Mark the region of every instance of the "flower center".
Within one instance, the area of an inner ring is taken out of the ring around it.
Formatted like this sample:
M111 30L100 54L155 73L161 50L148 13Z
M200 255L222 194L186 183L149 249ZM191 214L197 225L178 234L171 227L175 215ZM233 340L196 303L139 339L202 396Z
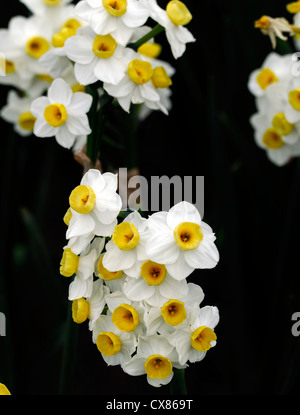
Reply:
M127 9L127 0L102 0L102 3L105 10L113 16L115 16L117 17L122 15L126 13Z
M298 13L300 10L300 1L295 1L297 2L292 2L288 4L287 5L286 7L288 12L292 13L295 14L293 13Z
M6 74L10 74L15 72L15 67L14 63L8 60L5 60L5 72Z
M79 257L77 255L72 252L70 248L65 248L63 254L60 264L60 274L66 277L69 277L76 273L78 266Z
M261 18L255 21L255 28L259 28L260 29L265 30L269 27L270 23L270 21L268 17L266 16L262 16Z
M83 298L75 299L72 303L72 317L74 322L80 324L87 320L90 310L90 306L88 302Z
M93 190L90 186L80 185L79 185L72 191L69 197L69 199L70 207L76 211L77 212L83 214L89 213L93 208L95 203L96 197L96 196Z
M273 128L270 128L266 130L263 136L262 141L266 147L272 150L276 150L280 148L285 144L280 134Z
M134 59L129 63L127 71L129 76L131 80L137 84L141 85L149 81L152 77L153 73L153 69L150 63L148 62L137 59Z
M202 234L200 225L190 222L182 222L175 228L174 233L175 241L179 248L183 250L192 250L198 247L201 242L203 238L203 234Z
M169 359L157 354L158 355L151 355L146 361L144 365L147 374L150 378L155 379L164 379L168 377L172 372L172 364L170 360Z
M113 242L117 245L120 250L130 250L134 248L138 243L140 238L138 231L134 225L132 223L128 222L123 222L121 223L115 227L112 237Z
M94 53L97 57L105 59L111 57L114 53L117 46L117 42L115 40L110 34L104 36L100 35L97 35L94 40L92 49Z
M160 44L156 43L146 42L139 47L137 51L141 54L143 55L154 59L158 57L161 52L162 48Z
M290 123L287 121L285 116L284 113L278 113L273 117L272 124L273 128L281 135L288 135L293 131L294 125Z
M98 274L97 276L107 281L115 280L120 278L122 276L123 272L122 270L114 272L108 271L103 265L103 256L102 255L98 262L97 267Z
M199 351L206 351L210 349L211 347L211 342L216 340L217 339L216 335L213 330L205 326L202 326L195 330L191 336L191 343L192 347Z
M168 16L172 22L176 25L184 25L188 24L191 20L192 16L185 4L180 1L175 0L171 0L167 5L166 10Z
M111 332L102 332L98 335L97 340L97 347L100 352L106 356L111 356L116 354L120 351L121 347L122 344L120 339L118 336Z
M63 218L63 222L68 226L69 226L70 221L73 215L71 211L71 208L69 207Z
M45 109L44 114L45 119L48 124L54 127L59 127L63 125L66 122L67 118L67 113L66 109L64 105L59 103L55 103L55 104L48 105Z
M115 309L112 315L112 321L116 326L119 330L129 332L135 330L138 325L139 321L138 313L136 311L133 307L127 304L121 304L120 306Z
M186 318L186 311L183 302L176 300L169 300L169 301L165 303L161 309L161 312L164 319L166 323L172 326L175 326L182 323Z
M167 272L166 267L163 265L157 263L150 260L148 260L142 264L141 269L141 275L150 286L155 285L160 285L164 280L166 276Z
M76 19L72 18L68 20L67 20L61 28L59 32L55 33L52 38L52 42L51 42L54 47L63 47L66 39L70 37L75 35L78 28L81 27L81 23Z
M50 46L49 42L44 38L43 37L35 36L28 40L25 47L27 54L33 58L38 59L46 52L49 50Z
M161 66L159 67L154 68L153 72L152 81L155 87L158 88L166 88L172 85L172 81L168 75L164 67Z
M300 88L296 88L295 90L290 91L288 97L290 105L295 109L295 110L300 111Z
M256 80L260 87L264 90L271 84L278 81L278 80L275 74L270 69L266 68L263 68L258 74Z
M43 0L43 1L46 5L52 7L50 6L55 6L61 3L61 0Z
M28 112L23 112L20 116L18 121L21 128L27 131L33 131L34 126L36 119L37 118L33 116L30 111L26 111Z

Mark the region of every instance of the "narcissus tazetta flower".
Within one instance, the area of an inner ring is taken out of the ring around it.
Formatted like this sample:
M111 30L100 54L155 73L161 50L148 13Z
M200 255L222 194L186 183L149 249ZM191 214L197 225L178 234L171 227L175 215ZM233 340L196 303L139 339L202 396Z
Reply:
M219 254L216 246L214 242L216 238L210 226L201 220L200 214L195 206L190 203L184 201L177 204L170 209L169 212L157 212L151 215L148 219L148 228L150 236L147 238L146 251L148 258L154 261L165 265L170 275L177 280L182 280L186 278L197 268L203 269L215 267L219 260Z
M88 134L91 132L87 115L92 103L92 96L83 92L73 92L69 85L62 78L56 78L49 88L47 96L40 97L33 101L31 107L31 112L37 119L34 126L34 134L38 137L55 137L56 141L62 146L71 149L77 136Z
M98 34L103 36L111 34L118 43L125 46L128 42L135 29L143 25L147 20L149 16L149 9L145 0L96 0L81 0L76 6L76 14L83 19L88 21L93 30Z
M174 374L173 367L181 369L186 367L178 363L178 355L176 349L172 346L164 335L159 335L155 334L150 336L139 336L138 341L137 353L126 363L122 365L123 370L127 373L133 376L140 376L146 374L148 383L156 388L167 384L172 380Z

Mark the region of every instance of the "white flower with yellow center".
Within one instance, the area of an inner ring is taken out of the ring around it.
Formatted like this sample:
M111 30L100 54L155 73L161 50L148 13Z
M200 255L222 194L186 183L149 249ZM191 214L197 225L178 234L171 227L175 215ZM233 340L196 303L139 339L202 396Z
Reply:
M147 235L147 220L140 215L136 210L127 216L124 220L115 227L112 233L112 238L106 245L106 251L103 260L103 265L107 270L115 272L121 270L126 274L134 278L138 278L140 271L140 264L146 259L145 254L145 242Z
M6 121L13 124L14 129L19 135L24 136L28 136L33 134L33 130L36 118L32 114L30 110L32 99L27 97L20 97L15 90L10 90L8 94L7 100L7 104L1 109L1 117Z
M20 2L24 4L33 14L42 15L46 15L46 14L52 18L52 14L56 13L69 4L72 0L20 0Z
M0 49L5 55L6 60L12 63L11 70L17 72L21 79L27 82L31 81L34 76L38 74L47 74L47 72L39 62L40 57L49 50L51 46L51 40L53 29L51 22L44 17L32 16L27 18L22 16L15 16L10 21L7 29L2 30L0 34Z
M265 113L257 112L250 117L250 123L254 130L254 138L257 146L265 150L268 158L271 162L278 166L284 166L291 158L300 154L299 126L288 122L283 112L274 114L271 122L269 117L267 117Z
M126 67L122 57L124 47L118 45L113 36L109 34L105 35L98 35L88 26L78 30L76 35L69 38L65 43L65 51L69 59L74 62L74 71L76 79L83 85L91 84L97 81L108 82L114 85L121 81L125 74Z
M188 287L186 279L178 281L171 277L167 270L165 265L154 262L154 261L147 260L141 263L139 278L128 278L123 287L124 294L133 301L143 301L151 306L160 307L171 298L182 299L188 294Z
M219 253L214 242L216 238L210 226L201 220L200 214L194 205L184 201L175 205L167 212L157 212L151 215L148 219L148 229L150 235L147 240L146 249L147 257L154 261L165 265L168 272L175 280L182 280L189 276L196 268L202 269L215 267L219 260Z
M127 280L127 275L122 271L124 270L116 271L112 272L107 270L103 265L103 258L105 254L106 253L102 253L97 263L95 274L97 277L103 280L105 284L110 290L112 292L120 291L123 292L123 287L125 283Z
M159 335L155 334L150 336L139 336L138 341L137 353L126 363L122 365L124 372L132 376L140 376L146 374L148 383L156 388L167 384L172 380L174 373L173 368L183 369L187 366L183 365L178 364L178 355L176 349L172 346L164 335Z
M167 5L166 10L162 9L157 3L156 0L148 0L151 18L165 28L166 36L171 48L174 58L176 59L182 56L186 49L186 43L195 42L195 38L188 29L184 26L190 22L192 18L192 15L183 2L175 0L170 1Z
M127 332L132 332L136 335L144 334L144 321L145 307L142 302L134 302L127 298L123 292L119 291L114 291L106 296L106 303L108 307L107 315L111 315L112 321L119 330Z
M175 293L175 296L171 297L164 302L160 307L151 307L145 317L145 322L147 329L147 336L157 332L161 334L165 334L173 332L177 328L184 324L189 317L191 310L195 305L199 306L204 298L204 294L202 288L198 285L189 282L188 287L188 294L183 297L180 293Z
M79 185L71 193L69 197L70 209L71 216L66 235L67 239L77 237L83 237L78 241L77 250L80 246L80 242L84 244L95 236L111 236L117 223L117 217L121 209L122 201L117 192L118 180L116 174L108 173L101 174L99 170L94 169L90 169L83 177Z
M287 120L291 123L296 123L300 122L300 75L292 77L292 78L286 89L286 105L285 103L284 113Z
M89 22L92 29L99 35L105 36L109 34L121 45L125 46L128 42L135 29L143 25L147 20L149 16L149 11L146 0L81 0L76 6L76 14L81 18Z
M34 134L38 137L55 137L56 141L62 146L70 149L73 145L77 136L88 134L91 132L87 115L92 103L92 97L88 94L81 92L73 92L69 85L62 78L56 78L49 88L47 96L40 97L33 101L31 108L31 112L37 119L34 128Z
M157 107L160 101L160 96L152 82L152 78L154 73L154 70L150 62L141 57L138 53L134 52L132 49L126 48L123 54L127 61L125 75L119 83L115 85L105 82L103 85L104 90L110 95L117 99L119 104L126 112L130 112L130 107L131 103L136 104L144 104L147 106L151 105Z
M291 70L293 62L291 54L285 55L280 55L276 52L272 52L267 55L261 67L252 71L249 77L248 82L248 89L253 95L257 97L265 95L266 91L267 91L269 86L275 83L287 84L291 78Z
M69 38L76 35L77 30L86 24L84 22L74 15L74 6L68 6L64 12L59 28L53 34L51 41L51 48L41 57L39 61L41 65L47 69L50 75L54 78L60 77L65 70L70 66L72 66L72 64L68 58L64 47L65 41Z
M219 312L217 307L213 306L206 306L202 308L195 307L190 315L189 320L176 329L168 338L170 342L177 350L179 357L179 363L183 365L189 362L194 363L202 360L205 356L208 350L216 345L217 337L214 330L219 321Z
M101 315L98 319L94 321L92 332L92 338L103 358L106 363L113 366L118 365L122 365L126 362L129 361L131 356L136 349L137 343L136 337L133 333L119 330L112 321L111 316Z

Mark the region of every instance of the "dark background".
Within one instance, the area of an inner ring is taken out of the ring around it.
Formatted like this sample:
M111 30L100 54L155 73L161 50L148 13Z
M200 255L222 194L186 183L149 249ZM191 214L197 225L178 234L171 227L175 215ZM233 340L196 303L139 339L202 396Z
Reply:
M269 39L254 28L253 22L264 14L291 18L285 11L285 5L268 0L186 2L194 17L188 27L197 39L196 43L188 44L184 57L174 61L162 36L160 40L165 46L162 57L174 65L177 71L173 79L173 107L168 117L155 111L137 130L137 164L143 176L205 176L205 221L213 227L221 260L215 269L195 272L188 279L201 285L206 295L202 305L216 305L220 311L220 322L216 329L218 342L202 362L190 365L186 372L188 394L213 395L296 395L300 386L299 369L299 339L291 334L292 313L300 311L299 294L299 195L300 163L295 159L280 169L269 162L264 151L256 146L248 119L255 110L254 100L246 88L249 73L260 66L272 47ZM67 208L69 192L81 181L82 169L74 160L71 152L60 147L54 139L24 138L12 134L10 125L1 120L1 216L0 311L6 314L7 336L0 338L0 382L5 383L14 395L76 394L81 395L147 395L168 393L168 387L153 390L144 377L135 378L125 374L119 367L107 367L92 340L87 324L71 325L69 338L66 322L68 307L67 296L69 281L59 274L59 265L65 240L66 228L62 219ZM1 27L5 28L13 15L26 14L26 8L16 0L11 0L1 12ZM114 162L120 167L122 152L104 145L103 154L108 153L107 163ZM1 86L1 106L5 105L8 88ZM278 48L279 53L287 50L280 41ZM65 346L67 337L71 342Z

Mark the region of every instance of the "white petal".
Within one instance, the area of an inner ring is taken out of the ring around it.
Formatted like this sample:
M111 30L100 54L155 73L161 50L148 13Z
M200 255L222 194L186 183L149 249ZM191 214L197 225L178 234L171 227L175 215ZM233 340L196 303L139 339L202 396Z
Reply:
M78 136L83 135L87 135L91 133L91 131L88 118L86 114L80 113L82 114L72 115L68 114L68 116L66 124L71 134Z
M72 133L68 128L67 124L65 124L60 127L57 128L57 131L55 135L56 141L63 147L69 149L72 147L75 141L76 135L72 134Z
M176 280L169 275L168 274L163 282L159 287L159 289L162 295L166 298L178 299L182 299L187 296L188 292L188 285L186 280L182 280L180 281Z
M56 132L56 129L48 124L43 117L40 117L36 119L34 126L34 131L33 129L34 134L38 137L54 137Z
M118 248L111 240L106 244L107 251L104 256L103 261L103 266L108 270L113 272L121 270L124 270L133 266L135 262L136 257L134 252L131 252L134 250L127 251L123 251Z
M199 212L195 206L188 202L184 201L177 204L170 209L167 216L167 222L168 226L172 229L175 229L180 223L185 222L189 222L196 223L200 225L201 223L201 217Z
M135 355L130 361L122 365L122 367L125 373L127 373L132 376L139 376L146 373L144 365L146 360L144 356L139 355Z
M219 260L219 253L216 246L213 241L209 238L204 237L201 243L196 249L184 252L184 256L187 262L191 267L203 269L209 269L215 267Z
M174 374L173 370L172 372L167 378L161 379L153 379L148 376L147 375L147 380L150 385L154 387L159 387L163 385L166 385L171 382L172 379L174 375Z
M181 251L179 255L177 260L174 263L170 264L166 264L166 267L169 274L176 280L180 281L185 279L193 272L195 268L190 266L186 261L185 258L184 252Z
M180 252L180 248L176 244L173 235L169 233L163 232L161 234L157 234L149 237L148 243L145 248L147 255L149 259L160 264L171 264L175 263L178 259Z
M129 278L127 281L124 285L123 288L125 295L133 301L140 301L145 300L153 295L155 290L154 286L149 286L146 282L142 277L138 278L139 279Z
M36 99L31 103L31 107L30 110L33 116L34 115L35 117L39 117L39 116L44 114L44 109L45 111L46 106L50 105L50 102L48 98L43 96Z
M74 68L74 74L76 78L76 79L80 84L85 86L91 84L95 83L97 81L97 77L94 74L94 70L93 72L94 66L94 62L89 63L91 64L85 64L75 63Z
M72 90L68 84L62 79L60 78L56 78L52 83L48 90L48 96L49 100L52 104L55 103L60 103L64 105L66 107L68 106L71 100L73 94Z
M73 36L69 38L65 41L65 50L67 55L70 60L81 64L86 65L90 64L95 56L92 50L92 43L90 38L85 36L81 36L77 35L78 36Z
M100 59L95 66L94 70L94 74L100 81L110 83L115 85L119 83L125 75L125 67L120 60L118 60L113 57L106 59Z
M96 194L101 192L104 189L105 185L105 181L100 171L96 169L90 169L83 177L80 183L82 185L90 186Z
M91 234L94 229L95 223L91 215L87 214L79 214L76 212L72 212L72 217L69 223L69 226L67 231L66 234L67 239L77 236L86 235Z
M73 93L71 101L68 108L68 114L77 115L75 114L87 113L90 109L92 103L92 99L91 95L83 92L76 92L74 93Z

